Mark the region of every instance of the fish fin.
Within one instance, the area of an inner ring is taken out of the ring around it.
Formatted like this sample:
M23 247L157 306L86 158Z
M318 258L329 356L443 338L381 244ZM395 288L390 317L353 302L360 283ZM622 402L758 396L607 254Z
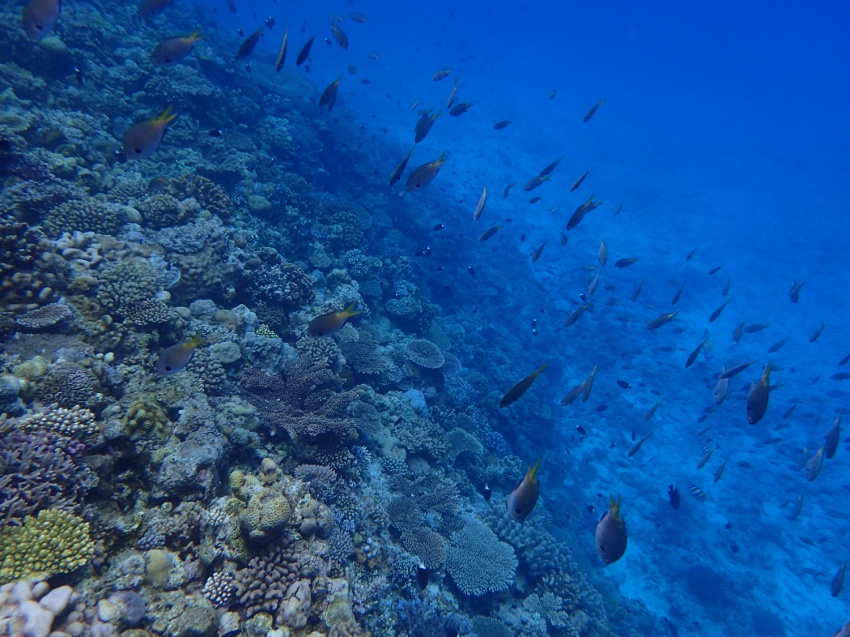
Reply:
M439 166L443 165L449 159L449 155L448 151L444 151L433 163Z
M197 27L186 39L189 39L193 41L198 41L208 36L204 35L200 34L201 27Z
M351 304L340 313L348 317L352 317L363 313L363 310L353 310L357 302Z
M621 498L618 494L616 501L613 494L609 495L609 510L615 520L619 520L619 515L621 504Z
M534 378L544 371L548 366L549 365L549 361L547 361L532 373L531 377Z
M532 482L536 482L536 474L542 462L543 458L541 457L535 464L530 467L526 475L526 479Z
M206 338L202 336L199 330L186 345L193 349L207 342Z

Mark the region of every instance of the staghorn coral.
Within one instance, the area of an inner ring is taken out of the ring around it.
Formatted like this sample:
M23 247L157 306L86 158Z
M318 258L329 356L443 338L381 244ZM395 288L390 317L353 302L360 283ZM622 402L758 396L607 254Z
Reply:
M98 272L98 285L96 296L104 311L122 313L123 309L154 298L159 288L157 274L154 267L147 259L136 257L114 263Z
M509 544L501 542L491 530L476 520L459 531L452 534L447 552L446 569L463 594L474 596L480 596L490 592L500 592L510 587L513 582L518 562L513 549Z
M87 563L95 550L89 532L89 524L76 515L57 509L42 510L37 516L27 516L22 526L7 526L0 530L0 584L22 579L31 579L70 572Z
M27 312L19 316L15 319L15 323L20 327L26 330L34 331L38 331L64 323L72 317L72 312L69 306L63 303L52 303Z
M100 435L100 429L92 412L77 405L68 409L54 405L50 408L20 419L17 424L20 429L28 433L38 429L54 433L64 437L85 440L90 440Z
M430 341L423 339L414 339L407 343L405 351L409 360L422 367L430 369L438 369L444 365L445 359L440 348Z
M477 616L472 619L472 624L475 634L480 636L495 637L513 637L514 631L501 621L490 617L482 616Z

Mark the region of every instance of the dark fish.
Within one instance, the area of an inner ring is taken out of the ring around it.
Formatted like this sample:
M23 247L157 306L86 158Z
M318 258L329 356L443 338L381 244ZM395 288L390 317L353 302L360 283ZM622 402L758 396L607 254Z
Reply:
M284 64L287 52L288 36L288 25L285 25L285 29L281 45L275 63L275 71L279 72Z
M512 187L516 185L516 182L510 182L505 188L503 192L503 197L507 198Z
M580 425L577 425L575 429L580 435L585 436L587 433L585 429L585 428Z
M327 86L320 97L319 102L319 107L321 108L327 105L328 111L332 110L336 100L340 83L342 78L341 74L337 79Z
M632 457L638 452L645 442L650 436L653 430L651 430L646 434L631 447L627 454L627 457Z
M596 527L595 534L596 547L599 555L606 564L612 564L622 557L627 547L627 534L625 522L620 517L621 500L618 496L615 502L613 494L609 498L609 509L604 515Z
M296 59L296 66L301 66L307 59L310 53L310 50L316 36L314 35L309 38L300 51Z
M669 500L671 505L674 510L679 510L681 502L679 490L671 484L668 488L668 494Z
M155 62L162 64L175 64L181 62L192 52L197 41L205 37L200 35L198 29L188 36L181 36L168 39L160 43L153 51L152 57Z
M710 447L704 448L705 450L697 465L697 470L701 469L706 464L708 463L713 454L719 447Z
M831 429L824 435L825 443L823 448L825 457L828 459L832 459L836 453L840 439L840 435L841 415L837 416Z
M707 329L704 338L698 345L689 355L685 363L685 367L688 368L695 362L700 352L703 348L710 340L710 335Z
M362 311L354 310L355 304L353 303L340 312L332 312L321 315L311 320L308 326L307 333L312 337L320 337L331 336L340 330L347 322L352 317L362 313Z
M673 298L671 302L671 305L676 305L680 299L683 292L684 287L683 283L678 289Z
M504 226L499 225L491 228L482 233L478 238L479 242L487 240L493 236Z
M731 300L729 299L723 303L723 304L713 311L709 318L709 323L713 322L719 318L722 313Z
M568 241L568 236L563 228L560 232L560 246L562 247L567 245Z
M616 261L614 265L618 268L625 268L630 266L637 262L640 259L637 257L633 257L629 258L622 258Z
M142 17L149 18L159 13L172 4L173 4L173 0L144 0L140 7L140 13Z
M440 111L432 115L431 110L429 109L422 112L422 114L415 127L415 143L419 143L426 137L437 118L440 116Z
M539 483L536 475L542 461L540 458L535 464L530 467L525 476L517 485L508 497L506 503L506 509L510 518L521 523L530 515L539 497Z
M77 81L81 87L84 83L84 75L82 70L79 66L75 66L74 69L74 74Z
M564 158L562 157L554 161L545 167L540 171L539 176L543 177L551 175L562 160Z
M540 196L535 196L528 200L528 203L531 204L535 204L542 200L543 198Z
M30 40L37 42L47 36L53 29L61 14L61 0L30 0L24 9L22 18L25 31ZM144 16L144 4L142 10Z
M809 482L813 481L819 474L823 466L824 454L824 449L822 446L811 459L806 463L806 477Z
M727 296L730 290L731 283L731 279L727 279L727 280L722 289L721 290L721 295L725 297L726 296Z
M456 117L461 115L467 112L475 102L471 101L466 103L460 103L453 106L449 111L449 115Z
M481 216L483 214L487 196L487 190L486 185L477 203L473 213L473 221L477 221Z
M589 168L571 184L569 192L572 192L576 190L580 187L582 183L589 174L593 168Z
M635 289L632 294L631 298L632 302L635 302L640 295L642 290L643 284L643 279L640 279Z
M767 353L775 353L780 349L786 344L790 337L785 338L780 340L774 343L768 348Z
M618 379L616 382L621 388L626 389L630 389L633 387L626 381Z
M416 579L420 590L424 590L428 586L430 574L429 570L422 561L420 561L417 568L416 575Z
M226 4L228 8L231 12L235 14L237 12L237 8L235 4L234 0L226 0Z
M588 122L595 114L601 105L604 103L605 99L602 99L590 108L590 109L585 115L582 122Z
M548 360L534 372L530 375L522 380L509 390L502 398L499 404L500 408L504 408L516 401L531 387L537 376L545 370L549 363Z
M793 280L789 293L789 297L792 303L796 304L799 303L799 294L806 282L806 281L799 282L799 283L795 280Z
M662 396L644 415L642 420L646 421L650 420L655 414L662 403L664 399Z
M270 16L266 18L264 22L266 26L269 30L273 29L276 24L275 19L271 16Z
M577 226L582 221L586 214L600 206L603 202L594 201L595 194L591 194L587 200L576 208L567 223L567 229L571 230Z
M792 520L796 520L798 519L802 509L804 500L802 494L800 494L795 502L794 506L789 514L788 519Z
M827 324L827 321L825 321L809 335L808 339L810 343L816 342L823 332Z
M124 135L124 154L127 158L140 160L148 158L159 148L168 126L177 116L168 106L159 117L142 121L133 125Z
M675 312L660 315L651 321L647 324L647 330L654 330L659 328L666 324L675 318L675 317L679 312L679 310L673 311Z
M555 97L557 90L558 89L552 89L554 90L550 91L547 97L547 99L551 100L552 99Z
M783 420L788 419L793 413L799 403L794 403L783 415Z
M401 161L393 171L387 185L392 186L399 181L415 148L415 145ZM438 230L443 228L443 224L439 224L439 227L435 227L434 230Z
M746 409L748 422L752 425L760 421L767 409L769 400L770 388L769 378L771 370L771 364L768 362L760 379L752 387L747 398L747 402Z
M448 155L444 152L437 159L422 165L413 170L409 176L406 185L406 190L409 192L420 188L431 183L438 173L440 168L448 159Z
M368 23L368 18L361 14L356 12L352 12L349 17L353 22L364 23Z
M709 275L713 275L717 273L717 272L724 266L720 265L712 269L708 272Z
M830 377L834 380L841 381L850 379L850 372L837 372Z
M723 462L721 464L717 469L714 474L713 479L716 484L721 478L725 469L728 459L724 458Z
M690 251L686 257L686 261L690 261L694 256L698 249L698 245L697 247L695 247Z
M582 402L586 402L589 398L592 390L594 381L598 366L596 364L593 369L589 375L581 385L581 398Z
M470 266L467 269L470 275L474 275L475 273L474 267Z
M432 81L439 81L449 76L453 71L452 67L451 68L443 69L439 70L432 75Z
M840 360L838 364L839 367L846 365L850 360L850 354L849 354Z
M547 175L543 176L538 175L529 179L525 185L523 186L523 190L527 192L531 191L535 189L551 178Z
M754 324L746 326L743 330L746 333L756 333L764 330L769 328L772 324L765 324L762 323L758 324Z
M220 129L212 129L208 132L209 137L216 138L221 137L223 133Z
M447 104L446 108L451 109L456 99L458 87L457 84L457 80L455 80L453 86L453 87L447 100Z
M156 362L156 370L159 375L164 376L169 376L183 370L191 360L197 347L205 343L205 339L198 332L188 341L176 344L162 350Z
M624 203L621 202L617 207L614 212L614 215L617 216L620 214L624 206Z
M532 254L531 257L532 262L536 262L540 257L545 246L548 241L544 241L541 245L536 248Z
M843 589L847 564L847 559L841 565L831 581L830 588L831 597L838 597Z
M604 404L602 404L597 407L595 411L598 413L600 413L606 411L608 408L608 406Z
M255 48L259 40L259 38L263 36L264 32L263 28L260 28L244 40L237 51L235 59L240 60L249 56Z
M592 303L588 301L572 313L566 320L564 326L568 327L576 323L583 313L592 307Z
M737 375L743 371L756 362L755 360L744 363L723 371L719 377L721 379L729 379Z
M433 227L433 231L439 231L445 228L444 224L438 224Z
M741 339L743 332L745 328L745 322L742 322L737 326L733 332L732 337L733 342L737 344Z
M348 39L346 35L336 24L332 24L331 26L334 38L341 47L346 50L348 49L349 45Z
M697 486L690 483L688 485L688 489L692 496L699 501L703 502L706 501L707 497L704 491Z
M583 383L578 385L569 391L562 399L560 403L561 406L566 406L571 404L582 394Z
M500 121L495 123L493 127L494 130L500 130L506 128L511 122L511 120L502 120Z

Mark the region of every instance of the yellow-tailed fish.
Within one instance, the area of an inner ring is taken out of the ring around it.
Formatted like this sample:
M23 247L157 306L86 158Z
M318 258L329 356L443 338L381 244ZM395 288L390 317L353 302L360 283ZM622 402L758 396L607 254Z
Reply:
M363 311L354 310L355 304L353 303L340 312L331 312L317 317L310 321L307 332L311 337L320 337L331 336L340 330L347 322L352 317L361 314Z
M709 341L710 337L708 330L706 330L705 334L703 339L698 345L689 355L685 363L685 367L688 368L693 365L697 358L700 352L703 348L705 344Z
M619 497L615 500L612 494L609 499L609 508L595 528L595 541L597 550L600 557L605 563L610 565L620 559L625 552L627 545L627 535L625 522L620 516L621 501Z
M448 76L454 71L451 67L446 69L442 69L437 71L433 74L431 79L436 82L443 79Z
M130 159L145 159L149 157L159 148L168 126L177 116L168 106L159 117L142 121L133 125L124 135L124 155Z
M760 421L764 415L768 406L770 390L770 379L771 365L768 361L761 377L751 388L747 398L746 410L748 423L752 425Z
M431 110L427 108L422 114L415 127L415 143L419 143L425 138L438 117L440 116L440 111L432 115Z
M581 394L583 386L583 383L578 385L569 391L562 399L560 403L561 406L566 406L572 404Z
M497 225L487 230L481 234L478 238L479 242L487 240L496 234L503 226L501 225Z
M332 110L336 100L340 83L342 78L342 74L339 77L326 87L319 99L319 108L327 106L328 110Z
M487 190L486 186L485 186L473 213L473 220L476 221L480 218L484 211L485 204L487 195Z
M447 109L451 109L455 101L457 94L457 81L455 80L453 87L447 100Z
M585 312L592 307L592 302L587 302L581 306L570 315L566 320L564 326L568 327L576 323L581 316Z
M22 17L24 28L29 39L33 41L38 42L49 34L53 29L61 13L61 0L30 0L24 9Z
M505 188L503 192L503 197L507 198L511 189L516 185L516 182L510 182Z
M303 46L296 58L296 66L300 66L306 61L309 56L312 45L316 36L314 33Z
M664 398L662 396L644 415L642 420L646 421L650 420L655 414L660 406L663 402Z
M537 175L528 180L524 186L523 185L523 190L527 192L531 191L535 189L551 178L547 175Z
M361 14L356 12L352 12L349 17L353 22L364 23L368 22L368 18Z
M431 183L438 173L440 168L448 159L448 155L445 151L437 159L422 165L413 170L409 176L406 185L406 190L409 192L418 189Z
M708 463L712 456L715 451L717 451L718 447L709 447L703 454L697 464L697 470L701 469L706 464Z
M660 315L651 321L647 324L647 330L654 330L659 328L666 324L675 318L675 317L679 312L679 310L673 311L675 312Z
M591 298L595 292L598 286L599 278L601 274L602 269L599 269L593 278L588 285L586 294L587 298Z
M823 332L827 324L827 321L824 321L820 326L809 335L808 339L810 343L816 342Z
M600 265L604 267L607 263L608 257L608 251L606 243L603 239L600 243L597 254Z
M594 200L595 194L591 194L589 198L583 203L577 207L567 223L567 229L571 230L577 226L582 221L586 214L600 206L603 202Z
M334 38L343 49L347 50L349 45L348 39L345 33L334 23L332 23L331 26Z
M595 114L600 107L606 100L604 98L598 102L593 106L590 109L585 115L582 122L588 122Z
M635 289L632 294L631 298L632 302L635 302L640 295L642 290L644 280L640 279Z
M282 69L286 56L287 52L288 36L288 25L285 25L284 33L281 45L275 63L275 71L278 72Z
M455 104L449 111L449 115L455 117L459 116L467 112L473 105L475 101L469 101L471 102Z
M767 353L775 353L780 349L786 344L790 337L786 337L776 342L769 346Z
M152 55L153 60L160 64L176 64L182 61L191 54L196 43L205 36L199 35L200 29L196 29L193 33L187 36L180 36L167 39L160 43L154 50Z
M569 192L572 192L578 189L589 174L593 168L589 168L571 184Z
M552 173L563 159L563 156L548 165L541 170L539 174L540 177L550 176Z
M728 458L724 458L724 459L713 475L713 480L715 483L720 480L724 472L727 462Z
M743 371L756 362L757 361L753 360L748 362L737 365L727 370L724 366L724 369L720 376L720 379L729 379L737 375Z
M721 373L721 376L717 382L714 389L714 396L715 404L719 405L724 401L728 393L728 378L724 378ZM724 365L722 373L725 373L725 367Z
M679 301L683 292L684 288L684 284L682 284L677 290L675 294L671 301L671 305L676 305Z
M824 436L825 442L823 447L825 456L828 459L832 459L836 453L840 440L840 433L841 417L839 414L836 418L832 427Z
M203 344L205 340L198 331L189 341L176 344L162 350L156 362L156 370L159 375L164 376L169 376L183 370L191 360L197 347Z
M539 374L545 370L549 363L548 360L530 375L522 380L504 394L499 404L500 408L504 408L516 401L529 389Z
M808 481L810 482L817 478L823 466L824 453L824 449L822 446L815 455L807 462L806 469L806 476Z
M548 241L544 241L541 245L536 248L532 254L531 257L532 262L536 262L540 257L545 246Z
M235 56L236 61L246 58L252 53L260 39L264 34L264 28L262 27L247 37L241 44Z
M795 280L793 280L789 293L789 297L792 302L796 304L799 303L799 295L806 281L799 282L799 283Z
M415 145L401 161L394 170L391 175L388 184L390 186L392 186L399 181L414 150L415 150Z
M730 303L731 299L728 299L721 305L713 311L708 320L709 323L716 321L720 316L725 309L728 304Z
M838 597L842 591L845 579L845 574L848 561L844 560L833 578L830 585L830 592L832 597Z
M651 430L646 434L631 447L627 454L627 457L631 457L635 455L640 449L646 441L650 436L653 430Z
M721 290L721 295L725 297L726 296L727 296L730 290L731 284L731 279L727 279L727 280L722 289Z
M530 467L525 476L517 485L508 497L506 503L506 509L510 518L522 524L532 511L539 497L539 484L536 475L542 461L540 458L535 464Z
M596 364L593 369L589 375L582 384L581 397L582 402L586 402L589 398L591 394L595 377L598 367Z

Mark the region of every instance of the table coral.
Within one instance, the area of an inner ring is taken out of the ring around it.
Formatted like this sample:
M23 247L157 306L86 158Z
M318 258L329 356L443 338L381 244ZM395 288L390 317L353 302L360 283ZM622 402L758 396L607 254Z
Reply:
M0 584L19 579L31 579L70 572L87 563L95 550L89 532L89 524L77 516L62 510L49 509L41 511L36 517L27 517L22 526L8 526L0 530L0 553L3 557L0 563Z
M480 596L490 592L504 591L512 585L518 562L512 546L498 540L495 533L478 521L469 524L459 531L452 534L447 553L446 567L453 580L465 595Z
M430 369L437 369L443 366L445 362L445 358L439 347L430 341L423 339L415 339L408 342L406 346L406 352L409 360L422 367Z
M72 317L72 312L69 306L63 303L51 303L51 304L43 306L16 317L15 322L18 326L26 330L33 331L38 331L67 322Z

